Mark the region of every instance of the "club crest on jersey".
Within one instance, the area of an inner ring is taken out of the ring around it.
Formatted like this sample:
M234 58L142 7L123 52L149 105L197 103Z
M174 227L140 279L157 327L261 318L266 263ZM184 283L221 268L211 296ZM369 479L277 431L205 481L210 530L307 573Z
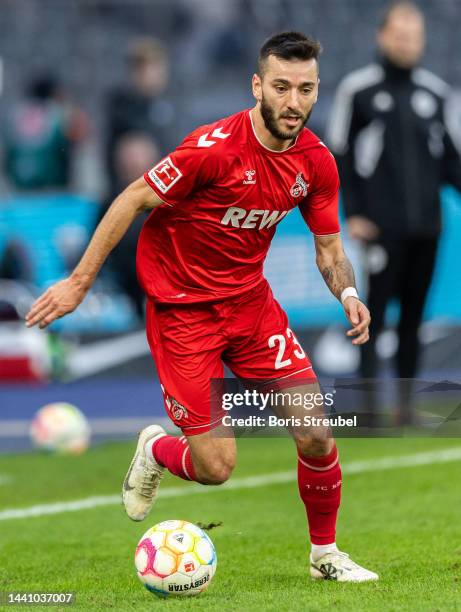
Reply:
M159 189L162 193L166 193L183 175L173 163L169 156L161 161L153 168L148 172L148 176Z
M253 169L249 169L251 170L246 170L244 173L245 177L243 181L243 184L248 185L252 184L256 184L256 179L254 178L256 173L257 172Z
M302 173L298 173L296 177L295 182L290 189L290 193L293 198L306 197L308 190L308 184L303 178Z
M161 384L161 388L164 398L167 409L169 410L175 420L180 420L183 418L187 418L188 414L187 409L176 400L167 393L163 385Z
M175 420L180 420L183 418L187 418L188 414L187 409L176 400L175 399L170 397L171 407L171 411L172 415Z

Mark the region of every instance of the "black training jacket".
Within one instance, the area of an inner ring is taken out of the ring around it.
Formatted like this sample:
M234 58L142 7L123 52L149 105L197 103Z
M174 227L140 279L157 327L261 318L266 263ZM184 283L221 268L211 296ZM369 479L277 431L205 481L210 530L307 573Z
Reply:
M461 191L461 168L459 127L456 122L449 86L434 74L422 68L402 70L384 59L347 75L338 86L327 132L327 141L338 162L346 216L363 215L376 223L384 234L415 236L436 236L440 231L440 187L448 182Z

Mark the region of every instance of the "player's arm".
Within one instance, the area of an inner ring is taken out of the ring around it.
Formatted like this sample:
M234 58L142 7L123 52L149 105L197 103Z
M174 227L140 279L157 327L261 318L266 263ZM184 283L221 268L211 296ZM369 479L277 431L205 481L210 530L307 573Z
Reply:
M315 236L316 260L317 265L328 287L335 297L340 301L343 291L347 288L356 288L354 272L351 264L344 251L340 235L339 234ZM347 332L347 336L354 337L352 343L358 345L367 342L369 338L370 313L367 308L357 297L349 296L342 301L345 313L353 328Z
M148 185L142 176L130 185L115 199L99 224L86 250L76 268L69 277L53 285L35 301L26 317L26 325L30 327L38 324L40 328L44 328L55 320L75 310L82 301L95 280L100 269L109 254L122 238L135 218L144 210L155 208L163 203Z

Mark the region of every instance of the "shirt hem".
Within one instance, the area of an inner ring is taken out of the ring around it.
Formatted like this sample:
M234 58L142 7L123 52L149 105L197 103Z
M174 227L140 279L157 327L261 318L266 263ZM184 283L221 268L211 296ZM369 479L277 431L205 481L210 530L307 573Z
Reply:
M177 305L198 303L219 302L242 296L255 289L260 284L264 282L267 283L267 279L263 276L255 282L243 288L238 288L234 291L223 295L211 294L207 296L190 296L173 299L175 298L162 297L156 296L146 292L148 299L158 304L173 304Z

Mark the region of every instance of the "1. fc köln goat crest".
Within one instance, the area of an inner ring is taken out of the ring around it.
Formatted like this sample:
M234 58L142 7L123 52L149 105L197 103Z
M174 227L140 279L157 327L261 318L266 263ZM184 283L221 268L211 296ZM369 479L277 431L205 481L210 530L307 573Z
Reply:
M187 418L188 414L186 408L176 400L174 398L170 398L172 406L171 408L171 412L175 420L180 420L183 418Z
M302 197L306 197L308 190L308 184L303 178L302 173L298 173L296 177L295 182L290 189L290 193L292 197L297 198Z

